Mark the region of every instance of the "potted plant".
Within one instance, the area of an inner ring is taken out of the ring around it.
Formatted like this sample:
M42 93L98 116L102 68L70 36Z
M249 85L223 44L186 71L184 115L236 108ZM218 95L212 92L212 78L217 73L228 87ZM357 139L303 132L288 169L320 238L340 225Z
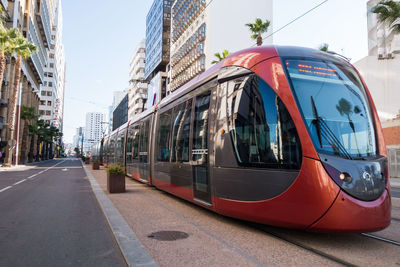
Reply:
M89 164L90 162L90 157L85 157L85 164Z
M111 164L106 168L107 176L107 189L109 193L120 193L125 192L125 171L123 167L117 164Z
M92 169L95 170L99 170L100 168L99 169L100 165L99 160L93 160L92 163Z

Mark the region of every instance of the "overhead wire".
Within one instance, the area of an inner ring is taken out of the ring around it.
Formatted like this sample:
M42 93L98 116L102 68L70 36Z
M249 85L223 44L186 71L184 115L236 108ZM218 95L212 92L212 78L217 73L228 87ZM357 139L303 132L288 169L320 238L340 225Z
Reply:
M268 38L275 34L276 33L280 31L293 23L306 15L319 7L329 1L330 0L324 0L324 1L315 6L299 16L294 19L288 23L278 29L262 39L263 41ZM253 46L254 47L256 44L253 45Z

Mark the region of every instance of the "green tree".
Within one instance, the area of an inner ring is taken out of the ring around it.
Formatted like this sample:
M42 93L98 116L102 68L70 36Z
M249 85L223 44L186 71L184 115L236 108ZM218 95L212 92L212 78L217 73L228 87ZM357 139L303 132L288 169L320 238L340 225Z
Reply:
M21 74L21 69L22 59L27 59L37 50L36 46L28 42L17 29L17 34L18 36L13 44L12 49L13 53L17 54L16 66L14 80L13 89L10 95L9 113L8 122L9 131L8 132L9 135L8 139L9 141L6 148L5 166L10 166L13 152L14 148L13 145L14 135L16 116L16 104Z
M21 152L21 162L25 162L27 160L26 158L27 154L26 156L27 141L29 133L29 124L32 120L36 121L39 117L39 115L37 115L34 107L30 107L22 106L21 109L21 114L20 116L21 120L24 120L24 124L22 137Z
M374 8L373 6L372 12L378 15L378 17L379 21L383 23L387 23L391 29L397 33L400 33L400 2L389 0L391 1L387 1L381 0Z
M252 39L256 39L257 41L257 46L261 46L262 44L262 39L261 34L262 34L268 31L268 27L270 26L270 21L266 20L264 23L261 18L257 18L254 23L249 23L245 24L249 29L252 35L251 36Z
M230 54L228 50L225 49L221 54L219 53L215 53L214 55L217 59L218 60L214 60L213 59L212 64L220 63L219 62L226 58Z

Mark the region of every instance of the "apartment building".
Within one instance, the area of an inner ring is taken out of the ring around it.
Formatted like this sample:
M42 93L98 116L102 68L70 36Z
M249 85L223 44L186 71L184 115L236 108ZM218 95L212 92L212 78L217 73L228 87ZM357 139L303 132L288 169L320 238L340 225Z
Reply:
M65 78L65 62L64 47L62 41L62 33L63 25L61 1L57 1L55 12L53 19L51 31L51 39L48 54L48 63L45 67L44 80L41 86L39 111L41 119L45 120L49 124L58 128L62 131L63 112L64 102Z
M45 79L45 70L48 64L48 56L51 40L52 19L55 14L56 0L47 0L7 1L1 0L1 4L7 14L6 28L18 28L26 39L37 47L37 52L31 55L31 57L22 61L20 85L20 95L19 106L33 107L36 113L39 113L40 95L40 85L44 83ZM4 147L8 144L11 148L12 155L15 155L16 140L18 135L18 149L17 153L19 162L33 161L34 155L40 154L35 145L31 147L37 141L37 137L31 137L22 133L26 132L24 120L19 120L18 107L17 110L16 123L9 119L10 111L9 106L10 94L14 80L16 58L13 56L7 59L6 69L4 75L4 81L1 87L0 114L0 149L4 152ZM14 125L19 123L19 127L15 126L15 135L11 136L8 130L11 125L6 125L9 120ZM14 162L17 157L13 156Z
M129 101L129 110L128 119L132 119L135 115L141 112L145 109L145 105L147 100L147 93L148 84L145 78L145 62L146 58L145 54L146 48L145 40L142 40L138 45L132 57L130 62L129 83L128 95Z
M272 0L256 0L242 1L220 0L216 1L208 0L177 0L173 3L171 14L172 18L171 25L171 57L170 64L171 68L170 79L167 80L168 90L173 91L192 79L199 74L211 67L211 63L214 59L214 54L219 53L226 49L231 52L235 52L255 45L255 40L251 39L249 31L245 24L254 22L257 17L271 22L270 26L266 35L272 32ZM272 36L263 42L264 45L272 44ZM224 11L222 16L221 11Z
M84 143L83 152L86 153L90 152L92 146L100 141L103 136L104 132L104 128L105 114L98 112L90 112L86 114L85 134L84 137Z

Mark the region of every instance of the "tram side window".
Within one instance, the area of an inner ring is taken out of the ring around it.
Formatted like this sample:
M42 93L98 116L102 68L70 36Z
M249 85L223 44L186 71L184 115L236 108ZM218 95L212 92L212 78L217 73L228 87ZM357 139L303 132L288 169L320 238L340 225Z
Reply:
M116 156L118 159L122 158L123 154L124 146L123 148L124 143L124 139L125 135L124 134L120 134L118 137L117 143Z
M132 160L138 160L139 158L139 125L135 125L133 129L133 139L132 144L133 142L132 149Z
M114 159L115 142L115 136L111 136L108 149L109 159L113 161Z
M172 110L169 110L160 115L159 120L159 122L157 140L157 160L160 161L168 162L170 157L170 149L169 149L171 130L171 116Z
M189 144L190 124L192 101L193 100L189 100L181 104L174 108L173 113L173 132L172 136L171 159L172 162L189 162Z
M126 162L127 164L132 163L132 155L133 137L133 131L132 127L129 127L128 132L127 138L126 151Z
M302 154L299 138L293 121L284 104L268 84L255 74L241 78L241 82L237 80L228 82L228 87L232 87L237 90L228 90L227 103L230 116L230 132L232 139L235 152L239 165L252 167L269 168L299 169L301 165Z
M147 120L141 125L140 134L140 143L139 148L140 146L139 154L139 158L141 163L142 162L147 163L148 159L148 143L149 135L148 137L149 129L149 120Z

